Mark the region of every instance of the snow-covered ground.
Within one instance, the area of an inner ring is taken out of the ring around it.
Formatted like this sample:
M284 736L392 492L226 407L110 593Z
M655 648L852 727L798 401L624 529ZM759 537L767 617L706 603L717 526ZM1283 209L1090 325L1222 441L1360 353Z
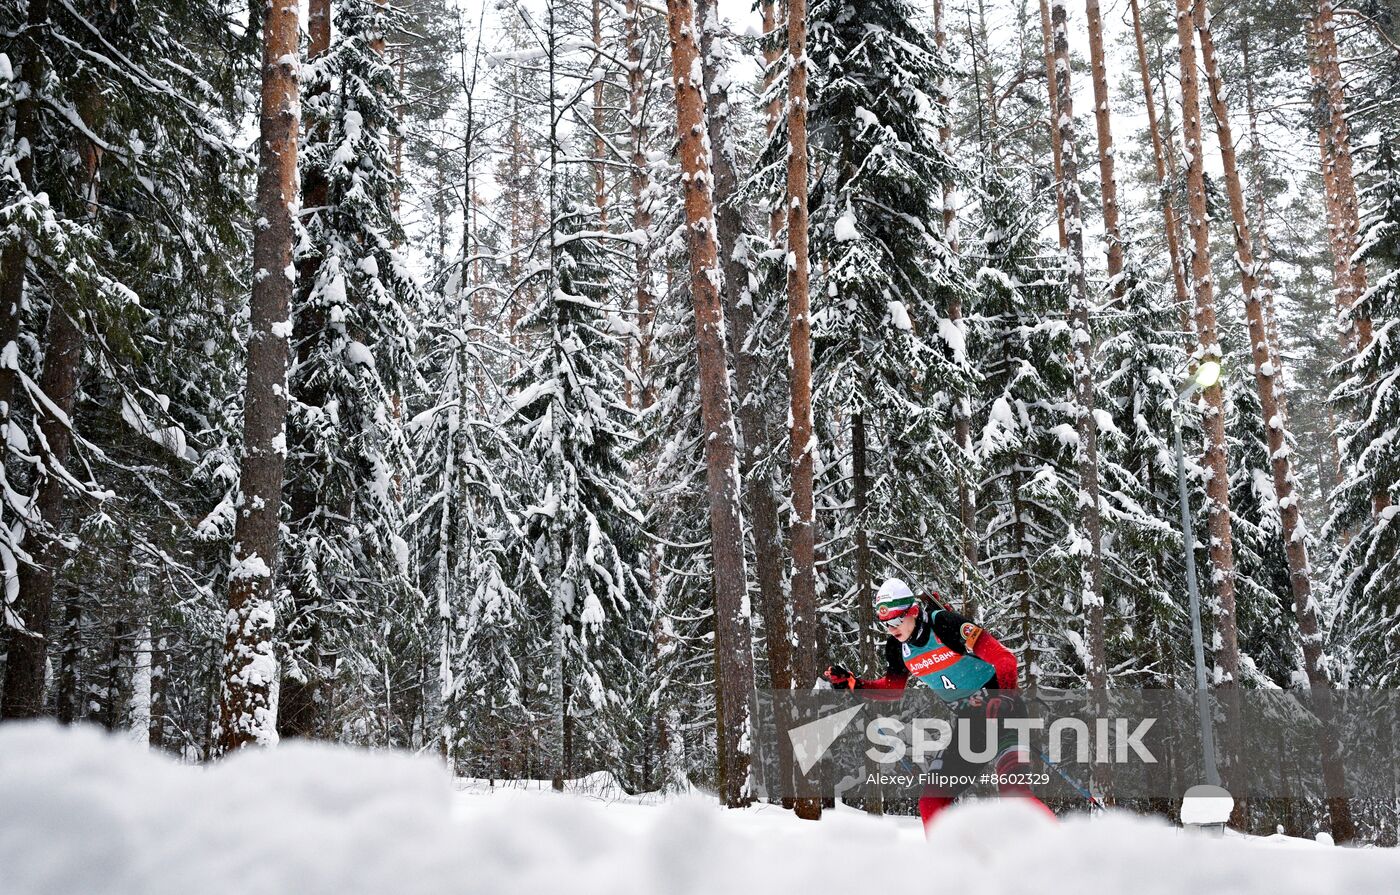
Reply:
M1400 855L1393 851L1337 849L1295 840L1200 837L1131 816L1075 819L1056 825L1015 803L977 802L946 813L927 842L912 818L873 818L841 808L814 825L770 806L729 812L702 796L628 798L594 777L562 796L537 788L492 788L480 781L451 781L432 759L299 744L248 752L206 768L187 767L91 729L63 729L47 724L0 724L0 894L131 895L314 895L446 893L765 893L837 895L892 889L931 895L951 887L971 893L1154 895L1158 893L1365 893L1394 891L1400 876Z

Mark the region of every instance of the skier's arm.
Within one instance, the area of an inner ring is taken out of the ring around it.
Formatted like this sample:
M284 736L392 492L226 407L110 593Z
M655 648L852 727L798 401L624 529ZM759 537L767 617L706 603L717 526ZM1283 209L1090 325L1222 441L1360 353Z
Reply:
M982 630L973 642L971 651L973 655L991 664L995 670L997 687L1004 690L1018 690L1018 661L1015 655L985 630Z
M935 632L941 641L956 651L975 656L993 666L995 673L996 688L1006 690L1018 690L1018 661L1015 655L984 629L959 615L946 610L938 612L934 619Z
M888 691L894 691L881 695L874 695L872 698L890 700L899 698L908 681L909 674L904 664L902 651L899 642L893 638L888 638L886 644L887 671L881 678L858 680L856 686L862 689Z

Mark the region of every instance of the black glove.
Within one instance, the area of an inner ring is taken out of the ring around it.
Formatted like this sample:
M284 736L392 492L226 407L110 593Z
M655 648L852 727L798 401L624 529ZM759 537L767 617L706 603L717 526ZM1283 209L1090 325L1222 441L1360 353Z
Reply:
M822 677L836 688L854 689L858 687L858 681L852 673L840 665L832 665L823 672Z

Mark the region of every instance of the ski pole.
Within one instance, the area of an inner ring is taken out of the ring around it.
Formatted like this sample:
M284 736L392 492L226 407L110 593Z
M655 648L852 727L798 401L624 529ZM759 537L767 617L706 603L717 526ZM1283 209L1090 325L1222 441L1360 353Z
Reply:
M1047 768L1051 769L1082 796L1087 799L1096 810L1105 810L1105 806L1085 787L1079 783L1055 763L1042 751L1036 749L1036 755ZM1038 695L1030 696L1045 709L1053 713L1054 709Z
M1105 806L1086 788L1079 783L1055 763L1050 760L1042 751L1036 750L1035 754L1048 768L1052 770L1089 802L1096 810L1104 810Z

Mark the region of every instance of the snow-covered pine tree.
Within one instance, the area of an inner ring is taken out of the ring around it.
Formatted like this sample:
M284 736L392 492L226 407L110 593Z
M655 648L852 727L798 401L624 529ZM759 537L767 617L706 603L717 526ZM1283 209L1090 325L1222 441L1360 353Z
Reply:
M1241 671L1244 685L1288 686L1302 664L1295 654L1297 633L1293 613L1289 572L1278 505L1271 476L1262 409L1252 379L1248 346L1229 343L1240 341L1227 332L1227 435L1229 442L1232 523L1235 533L1238 621L1241 633ZM1315 593L1313 599L1318 601L1322 593Z
M708 547L709 524L704 441L693 334L693 309L679 289L660 296L655 320L652 369L656 401L639 416L640 440L634 468L646 471L645 488L646 529L658 539L648 550L646 569L654 600L650 622L655 643L648 660L648 717L655 734L644 751L658 767L657 784L679 784L689 780L714 784L716 694L713 639L712 568ZM683 265L683 247L677 237L668 242L666 264ZM670 214L657 222L670 224Z
M1363 248L1365 260L1374 266L1371 286L1356 304L1355 315L1373 321L1374 333L1369 345L1339 367L1346 376L1333 395L1348 420L1340 429L1338 442L1343 458L1342 481L1333 494L1333 511L1327 527L1333 538L1346 533L1333 576L1335 592L1353 650L1350 683L1385 688L1397 683L1397 659L1400 655L1400 524L1396 521L1400 514L1400 149L1393 134L1381 141L1371 173L1375 185L1369 190Z
M1115 596L1116 623L1111 625L1110 664L1136 676L1152 665L1151 673L1129 679L1139 686L1165 686L1186 670L1185 655L1173 650L1184 621L1182 596L1186 591L1181 549L1180 512L1173 438L1173 407L1184 373L1183 337L1173 298L1140 264L1136 252L1125 251L1124 287L1101 343L1099 358L1104 409L1113 432L1104 439L1102 495L1111 537L1105 547L1109 594ZM1200 512L1204 496L1197 457L1188 454L1185 458L1193 507ZM1190 414L1182 414L1184 445L1199 441L1199 422Z
M293 315L294 364L291 371L287 485L288 535L278 583L290 594L283 638L285 652L280 729L288 735L325 736L331 732L327 688L340 665L351 691L336 698L355 705L357 680L404 672L388 639L406 635L385 625L365 627L366 620L392 618L415 601L404 536L403 479L411 466L401 420L403 395L413 376L411 310L417 301L416 285L394 245L400 229L391 209L396 180L386 138L398 133L396 76L377 44L390 26L390 12L373 0L344 0L335 6L335 35L327 51L306 65L304 175L323 182L324 204L307 210L297 254L302 275ZM363 699L365 705L386 709L375 684ZM396 722L382 717L377 728L402 741Z
M246 206L241 191L249 168L227 135L242 111L232 80L249 58L250 42L236 36L221 7L196 1L157 6L31 3L0 10L0 30L24 35L8 47L0 82L0 304L0 337L8 359L0 368L4 501L0 511L0 553L5 567L4 629L26 624L38 637L20 636L10 653L5 713L43 709L45 630L55 590L97 604L118 606L122 582L76 594L63 578L76 531L89 523L121 532L126 551L140 542L132 570L196 577L202 611L212 609L205 572L184 552L187 518L201 516L209 481L186 464L227 439L220 404L229 389L233 336L227 320L247 243L234 222ZM205 48L218 45L221 62L213 63Z
M947 494L956 492L956 471L961 459L952 435L953 403L973 379L961 330L948 319L949 302L970 288L942 232L941 184L952 177L953 163L938 140L938 128L946 110L935 101L938 85L948 73L908 3L862 4L817 0L811 10L811 56L819 65L812 75L811 142L823 175L813 191L813 257L820 262L815 301L818 399L821 414L850 426L846 443L865 447L853 460L869 490L851 497L864 508L864 518L838 521L859 540L874 539L889 545L882 562L890 567L923 568L927 579L951 584L961 578L962 535L955 507L948 509ZM869 613L869 594L857 595L856 606ZM877 574L863 569L857 576L867 583Z
M622 394L623 348L617 333L625 328L609 305L607 274L597 243L579 231L585 213L574 204L561 208L554 260L555 289L544 295L520 323L533 332L536 348L511 386L511 438L525 452L522 517L526 530L519 590L527 596L539 639L530 652L549 690L551 774L558 788L583 754L596 755L608 747L596 720L620 699L615 689L626 684L625 662L645 630L647 598L639 577L639 518L624 461L631 422Z
M426 738L436 739L440 753L455 767L469 741L501 743L502 752L518 751L517 731L529 727L519 657L526 635L519 620L530 615L509 581L520 518L505 501L516 489L510 478L518 474L519 458L508 450L503 432L491 422L492 395L478 394L476 368L486 363L493 338L487 329L471 324L468 312L472 299L458 270L448 276L440 322L426 327L420 357L425 380L421 400L425 407L412 420L417 472L412 492L419 497L413 516L419 580L424 594L423 630L429 673L424 675ZM502 773L506 763L495 753L482 764L467 764L467 774L491 776Z
M1036 194L1023 177L989 169L981 178L979 239L967 246L968 259L976 268L977 300L969 306L975 361L981 379L972 410L972 442L983 476L976 502L981 526L983 575L994 598L985 602L984 616L1020 654L1026 685L1067 685L1082 681L1082 643L1058 642L1047 634L1074 630L1066 622L1076 611L1078 564L1064 552L1066 533L1075 523L1076 483L1074 409L1069 398L1074 379L1069 364L1069 329L1061 312L1068 287L1062 258L1039 242L1043 221L1034 204Z

